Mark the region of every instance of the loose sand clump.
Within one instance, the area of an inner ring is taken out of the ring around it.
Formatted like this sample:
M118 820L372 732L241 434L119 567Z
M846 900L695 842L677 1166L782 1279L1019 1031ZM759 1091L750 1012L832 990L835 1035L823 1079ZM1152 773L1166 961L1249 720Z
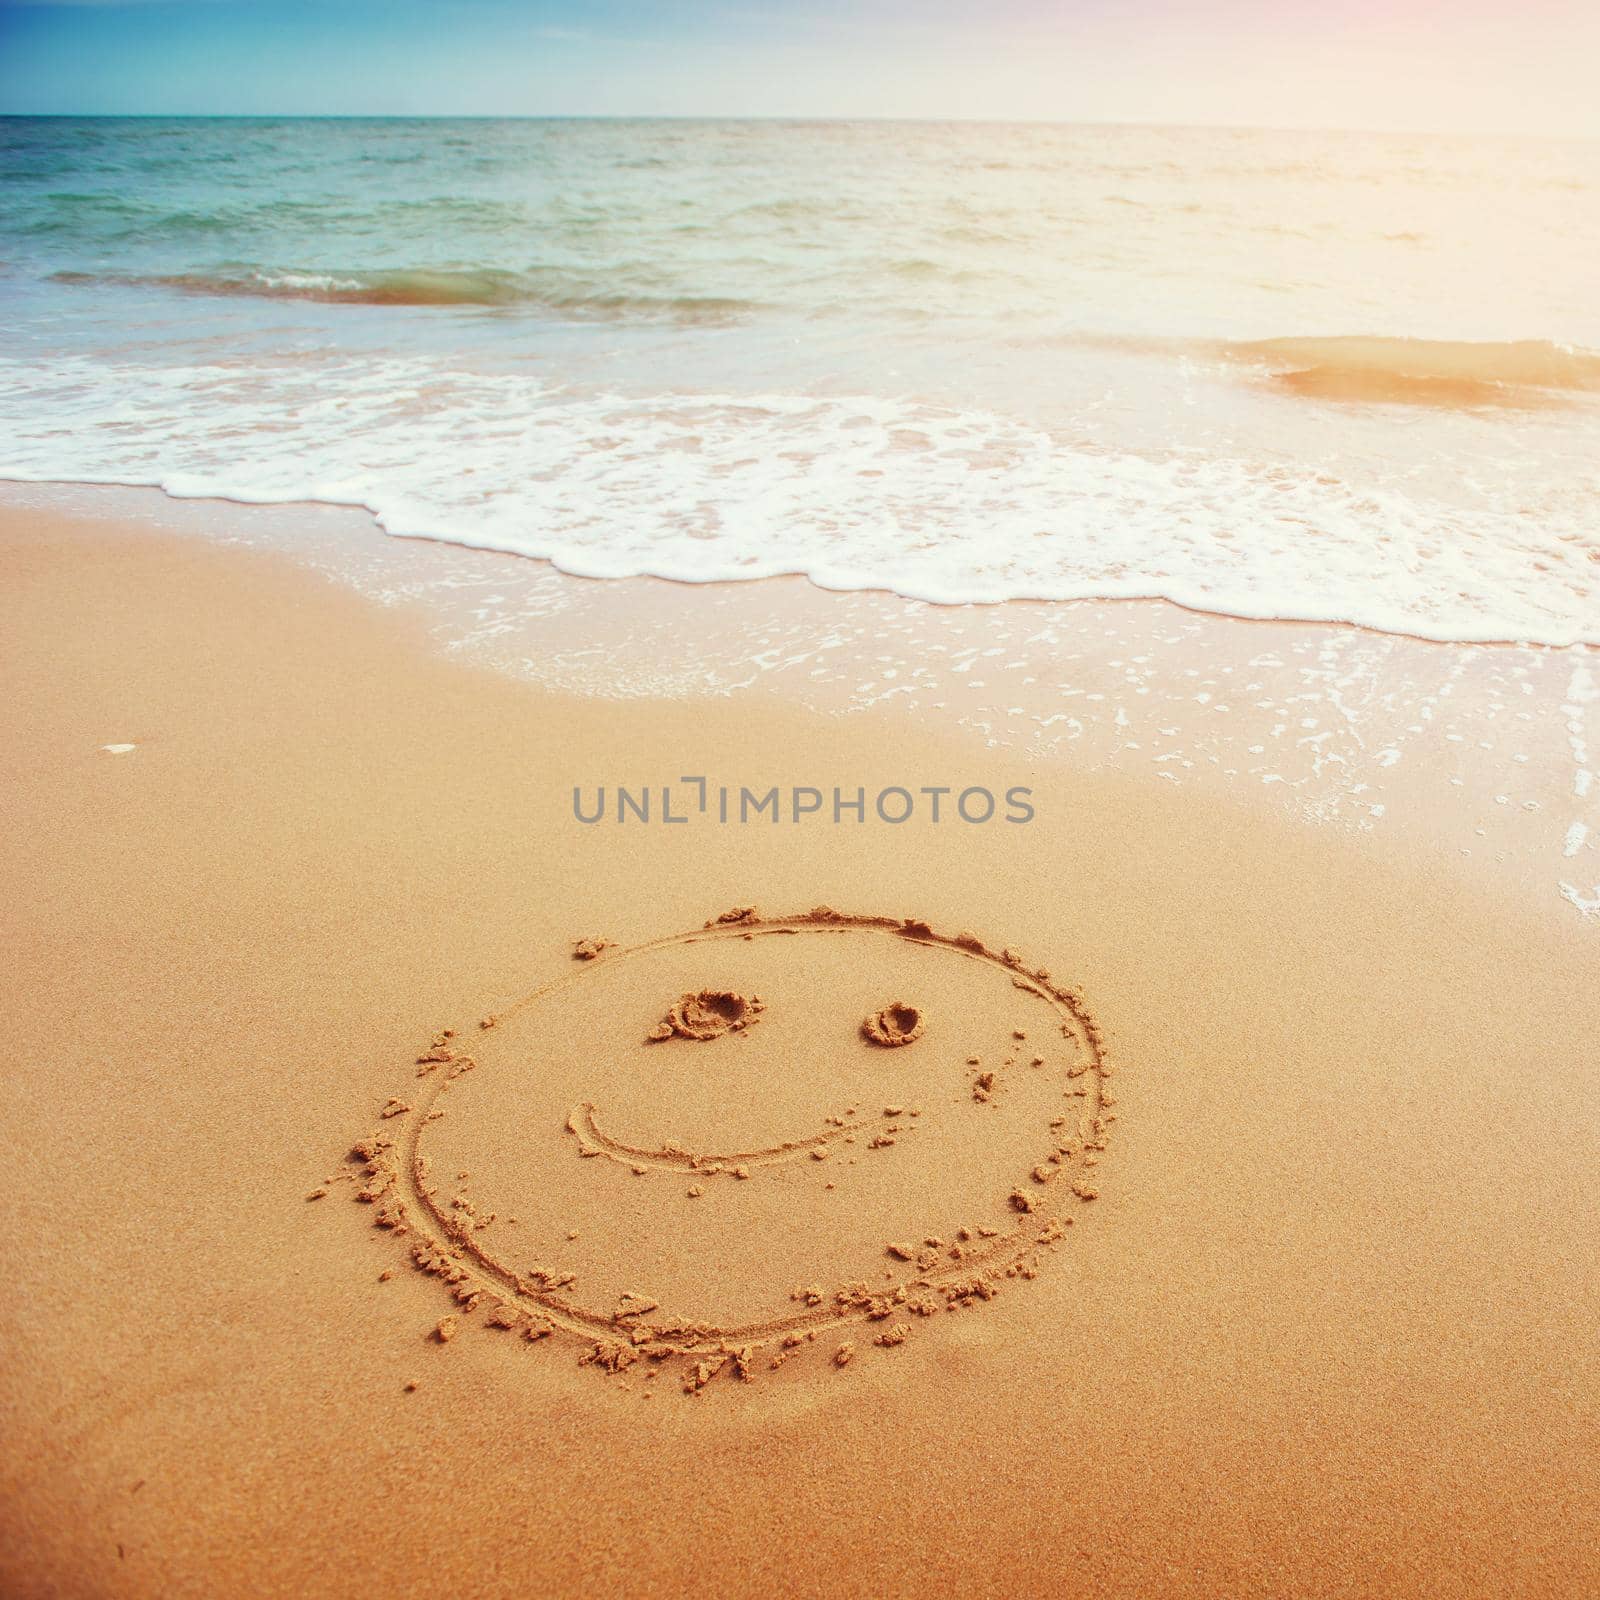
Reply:
M757 1020L764 1006L759 996L745 996L732 991L703 990L684 994L672 1007L666 1016L650 1033L650 1040L661 1041L675 1036L697 1041L705 1041L745 1029Z
M897 1001L864 1019L860 1029L868 1040L882 1047L896 1047L911 1043L922 1034L925 1024L924 1015L919 1008L901 1001Z

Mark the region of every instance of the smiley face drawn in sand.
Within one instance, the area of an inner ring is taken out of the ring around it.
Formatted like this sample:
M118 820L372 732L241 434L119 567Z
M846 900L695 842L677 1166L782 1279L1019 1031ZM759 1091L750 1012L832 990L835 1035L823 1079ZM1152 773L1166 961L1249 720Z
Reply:
M416 1267L443 1280L461 1313L532 1342L576 1337L580 1358L612 1371L669 1366L692 1392L723 1372L747 1378L819 1347L838 1366L876 1345L890 1347L1029 1276L1095 1193L1095 1169L1114 1115L1101 1034L1077 993L1009 951L914 920L817 911L767 919L750 912L600 956L489 1019L469 1038L439 1035L353 1157L376 1224L400 1237Z

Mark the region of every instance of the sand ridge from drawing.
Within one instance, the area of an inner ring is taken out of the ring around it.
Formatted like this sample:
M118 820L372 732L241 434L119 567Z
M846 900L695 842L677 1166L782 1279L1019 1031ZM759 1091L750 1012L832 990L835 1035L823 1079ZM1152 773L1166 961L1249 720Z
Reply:
M667 1144L652 1146L634 1145L607 1134L598 1121L594 1104L585 1101L569 1115L565 1128L577 1138L581 1156L604 1156L635 1168L640 1163L674 1172L712 1176L728 1171L739 1177L749 1177L749 1168L810 1154L844 1137L850 1126L843 1115L834 1119L835 1124L814 1135L770 1145L729 1152L694 1151Z
M483 1324L536 1344L555 1334L580 1341L579 1361L616 1373L644 1360L650 1376L675 1364L687 1392L696 1393L724 1370L741 1379L783 1366L797 1353L861 1324L870 1344L890 1350L906 1342L916 1321L991 1300L1006 1279L1033 1277L1043 1254L1062 1239L1077 1206L1098 1196L1092 1175L1115 1117L1107 1081L1111 1071L1099 1029L1080 995L1008 947L996 952L971 932L943 935L921 919L846 914L823 906L795 915L762 918L753 907L738 907L702 927L585 958L579 971L547 984L479 1025L495 1029L592 971L673 946L779 936L868 934L921 944L1000 969L1017 992L1043 1005L1070 1055L1060 1092L1076 1115L1051 1118L1029 1160L995 1178L1010 1224L882 1241L890 1282L873 1290L859 1279L796 1287L785 1309L764 1317L720 1321L672 1314L642 1285L600 1305L579 1298L573 1272L514 1266L483 1236L494 1221L462 1190L437 1178L424 1145L427 1129L444 1114L451 1087L479 1064L451 1029L437 1034L416 1060L416 1089L380 1108L380 1129L352 1146L358 1201L374 1206L373 1225L407 1241L413 1266L441 1280L456 1306L452 1318L483 1308ZM706 1181L747 1181L765 1165L809 1158L823 1161L834 1141L865 1131L852 1105L819 1130L762 1146L722 1152L630 1144L607 1133L592 1102L573 1107L565 1126L581 1157L605 1156L641 1176L664 1170ZM893 1043L902 1047L921 1036L927 1012L898 1000L881 1011ZM892 1104L863 1150L893 1147L906 1109ZM832 1351L832 1365L842 1367L856 1356L849 1340ZM1012 1033L1019 1056L1028 1032L1018 1026ZM723 1019L746 1014L723 1004Z

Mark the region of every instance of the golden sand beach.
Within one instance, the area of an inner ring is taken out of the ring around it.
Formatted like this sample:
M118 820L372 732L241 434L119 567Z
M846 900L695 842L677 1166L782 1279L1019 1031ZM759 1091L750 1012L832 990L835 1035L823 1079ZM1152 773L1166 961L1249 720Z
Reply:
M1596 972L1592 926L1566 906L1402 832L1313 827L1242 793L1005 748L889 705L841 718L757 691L603 698L529 683L440 653L407 607L381 607L281 555L13 507L0 514L8 1030L0 1590L19 1597L343 1593L612 1593L1580 1596L1600 1589L1600 1282L1594 1270ZM1027 825L941 823L584 825L571 795L729 766L752 788L968 785L1030 793Z

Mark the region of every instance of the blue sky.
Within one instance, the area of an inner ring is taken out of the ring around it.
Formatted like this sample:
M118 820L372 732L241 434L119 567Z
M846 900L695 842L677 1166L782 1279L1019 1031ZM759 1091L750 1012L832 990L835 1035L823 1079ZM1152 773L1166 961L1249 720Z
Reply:
M1600 136L1594 65L1600 58L1600 4L1595 0L992 0L753 0L749 2L598 0L62 0L26 5L0 0L0 111L35 112L590 115L753 115L959 117L1513 131Z

